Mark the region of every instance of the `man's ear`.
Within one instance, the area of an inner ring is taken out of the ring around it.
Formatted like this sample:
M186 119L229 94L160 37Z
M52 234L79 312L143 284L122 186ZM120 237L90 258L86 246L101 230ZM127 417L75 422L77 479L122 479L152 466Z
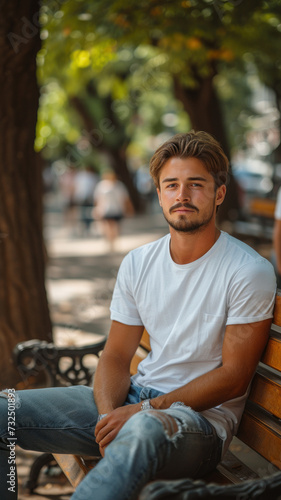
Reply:
M222 185L218 187L216 193L216 205L218 206L222 204L225 198L226 194L226 186L224 185Z
M159 188L157 188L157 193L160 207L162 207L161 196L161 192Z

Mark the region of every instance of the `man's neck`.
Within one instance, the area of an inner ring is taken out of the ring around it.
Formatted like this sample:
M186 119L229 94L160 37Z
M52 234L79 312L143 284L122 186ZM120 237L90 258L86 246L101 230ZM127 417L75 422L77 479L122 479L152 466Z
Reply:
M180 232L170 228L171 239L170 250L171 256L174 262L181 265L193 262L197 260L210 250L220 236L220 230L213 226L214 227L207 228L191 233Z

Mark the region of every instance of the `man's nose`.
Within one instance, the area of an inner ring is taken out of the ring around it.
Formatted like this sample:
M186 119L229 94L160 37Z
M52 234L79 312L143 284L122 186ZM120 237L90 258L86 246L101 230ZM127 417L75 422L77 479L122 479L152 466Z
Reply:
M183 185L179 187L178 196L177 194L177 199L182 202L188 200L190 200L190 191L188 187L184 185Z

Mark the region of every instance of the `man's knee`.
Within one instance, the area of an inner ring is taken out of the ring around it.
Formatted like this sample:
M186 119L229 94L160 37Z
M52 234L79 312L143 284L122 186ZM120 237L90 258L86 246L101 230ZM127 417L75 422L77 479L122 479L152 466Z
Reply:
M157 419L162 423L164 431L167 436L171 438L178 432L178 425L176 419L174 418L170 415L164 412L157 410L151 410L150 412L150 416Z
M129 419L126 425L127 429L131 426L137 434L141 437L148 435L155 438L158 432L160 436L164 433L167 438L172 439L178 432L178 425L176 419L166 413L159 410L148 410L139 412Z

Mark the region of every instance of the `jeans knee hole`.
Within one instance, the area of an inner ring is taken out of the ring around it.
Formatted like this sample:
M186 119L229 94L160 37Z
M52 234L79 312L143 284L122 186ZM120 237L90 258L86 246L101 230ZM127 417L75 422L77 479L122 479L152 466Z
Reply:
M154 417L158 420L160 421L163 426L164 430L165 433L168 438L173 438L177 433L179 429L177 424L176 419L165 413L161 413L161 410L155 410L157 411L149 410L150 415Z

